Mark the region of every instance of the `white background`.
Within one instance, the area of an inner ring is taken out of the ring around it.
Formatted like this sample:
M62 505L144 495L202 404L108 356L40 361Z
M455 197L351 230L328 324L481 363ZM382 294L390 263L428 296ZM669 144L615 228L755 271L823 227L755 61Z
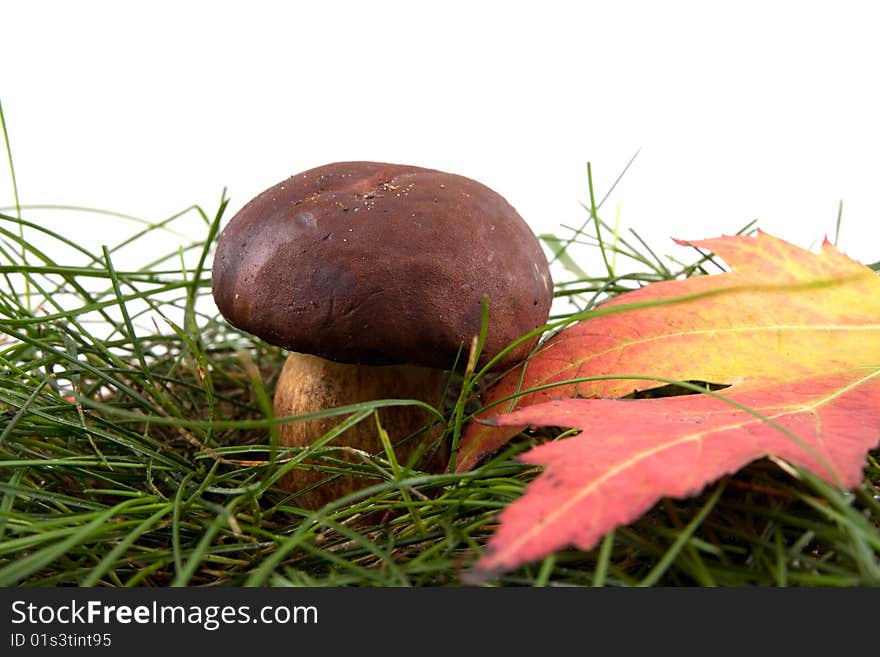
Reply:
M586 164L592 162L596 191L601 197L637 150L638 157L604 208L603 217L638 231L663 253L677 253L669 237L699 238L734 232L754 218L764 230L809 248L834 235L839 202L843 200L842 250L866 263L880 260L880 100L880 43L873 3L839 2L459 2L150 2L28 2L4 2L0 18L0 90L23 204L60 203L104 208L158 220L195 203L213 213L224 186L232 198L227 219L257 192L299 171L336 160L365 159L415 164L455 172L480 180L505 196L537 232L556 232L585 220ZM115 227L75 214L77 238L94 245L110 240ZM0 164L0 206L12 205L12 190L4 162Z

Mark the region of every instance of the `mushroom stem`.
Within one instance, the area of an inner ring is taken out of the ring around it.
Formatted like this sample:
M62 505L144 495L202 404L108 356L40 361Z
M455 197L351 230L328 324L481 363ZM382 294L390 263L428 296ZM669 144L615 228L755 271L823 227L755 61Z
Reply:
M417 399L436 407L440 404L448 374L442 370L412 365L371 366L338 363L302 353L290 353L281 372L274 395L274 412L277 417L299 415L357 403L382 399ZM317 486L329 473L308 469L295 469L281 479L279 485L288 492L305 491L294 499L298 505L310 509L316 509L333 500L378 482L351 476L337 476ZM433 417L426 409L415 406L389 406L378 409L379 422L393 444L426 428ZM285 446L301 447L309 445L343 421L345 416L336 416L285 423L280 426L280 443ZM428 471L439 471L445 464L448 455L444 449L439 449L427 460L420 455L443 431L439 425L394 448L399 463L410 464L410 459L417 459L416 465ZM375 422L363 421L351 427L334 439L333 445L350 447L371 454L382 452L382 443ZM350 461L358 460L354 453L341 452L339 458Z

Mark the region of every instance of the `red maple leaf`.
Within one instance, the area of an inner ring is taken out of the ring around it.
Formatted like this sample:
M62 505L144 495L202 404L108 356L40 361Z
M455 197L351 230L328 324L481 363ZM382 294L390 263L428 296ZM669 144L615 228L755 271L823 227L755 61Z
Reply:
M463 435L461 469L469 467L527 425L579 428L579 435L535 448L522 456L522 461L546 467L520 498L500 514L501 524L471 578L485 578L570 545L590 550L613 527L633 521L663 496L681 497L699 492L708 483L768 454L811 470L836 486L853 487L860 481L866 453L880 441L880 279L873 271L848 258L826 242L818 256L763 233L755 237L726 237L689 243L715 252L733 268L728 273L654 284L621 296L601 307L603 312L553 336L528 363L504 376L487 400L504 399L517 390L554 383L564 384L525 395L512 403L520 410L498 416L487 413ZM641 400L616 399L636 390L661 385L658 379L711 382L730 386L717 393Z

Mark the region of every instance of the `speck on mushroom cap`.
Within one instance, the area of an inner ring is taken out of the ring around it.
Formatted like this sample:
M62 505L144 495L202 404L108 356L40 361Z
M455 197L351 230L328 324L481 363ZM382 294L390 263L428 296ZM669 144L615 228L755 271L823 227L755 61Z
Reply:
M370 364L411 363L449 369L462 343L465 357L472 337L480 331L482 295L489 297L489 325L482 363L516 339L546 323L552 299L552 282L546 258L534 233L505 199L482 184L462 176L413 166L367 162L340 162L301 172L261 193L238 212L221 233L214 258L212 288L218 309L234 326L288 349L340 362ZM501 365L517 361L535 344L535 340L511 353Z

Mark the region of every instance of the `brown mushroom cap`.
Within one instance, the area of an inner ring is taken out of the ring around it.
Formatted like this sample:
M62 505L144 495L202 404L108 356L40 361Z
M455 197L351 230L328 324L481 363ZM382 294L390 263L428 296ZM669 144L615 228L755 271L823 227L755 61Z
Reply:
M212 288L217 307L232 325L289 350L316 355L333 361L374 365L409 363L449 369L463 344L465 359L470 341L480 331L482 295L488 296L489 322L482 363L516 339L546 323L552 299L552 283L547 260L534 233L505 198L480 183L461 176L413 166L367 162L341 162L304 171L268 189L244 206L222 231L214 258ZM523 358L538 338L508 354L501 366Z

